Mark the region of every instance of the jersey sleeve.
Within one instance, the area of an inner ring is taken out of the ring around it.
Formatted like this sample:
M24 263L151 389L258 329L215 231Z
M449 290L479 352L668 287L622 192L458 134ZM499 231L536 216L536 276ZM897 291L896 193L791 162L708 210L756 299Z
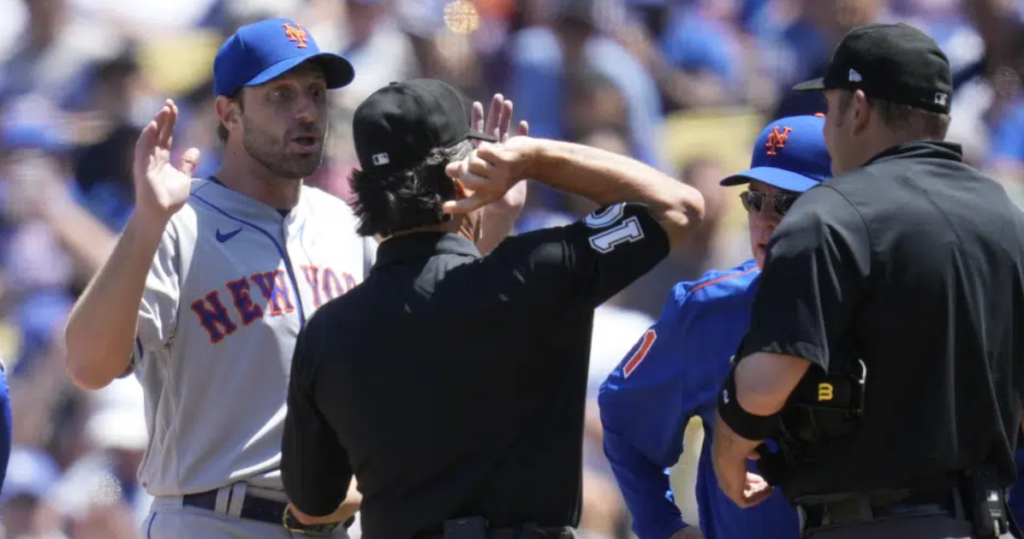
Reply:
M333 512L345 499L353 474L347 453L330 425L318 407L314 391L315 350L309 347L311 323L301 330L293 354L283 435L281 465L282 480L289 499L300 511L312 516L324 516Z
M180 299L180 248L173 226L168 226L164 233L147 276L139 310L136 343L133 360L139 360L147 350L156 349L165 346L169 343L175 332Z
M604 431L604 450L633 519L633 530L640 539L666 539L686 525L670 494L670 481L664 470L675 465L684 449L682 445L685 427L701 406L700 398L716 394L718 379L710 372L702 372L703 363L689 356L689 350L703 338L693 322L697 304L689 298L682 283L666 303L660 319L643 335L601 386L598 399Z
M864 219L838 191L822 185L803 194L772 235L758 293L754 302L749 332L744 339L741 353L743 357L759 352L777 353L805 359L829 372L830 347L846 335L849 330L870 271L870 240Z
M667 256L669 249L668 235L646 205L637 203L620 203L598 209L579 221L566 226L538 230L506 239L487 257L487 261L512 267L517 276L530 284L542 304L549 305L558 300L565 304L595 308L648 272Z

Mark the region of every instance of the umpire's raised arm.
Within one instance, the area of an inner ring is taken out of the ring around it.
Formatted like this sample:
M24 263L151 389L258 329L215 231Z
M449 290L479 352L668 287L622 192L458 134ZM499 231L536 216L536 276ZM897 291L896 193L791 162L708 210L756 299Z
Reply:
M527 137L515 137L502 144L483 143L466 159L449 165L448 174L462 184L471 195L467 198L447 203L444 209L452 214L472 211L500 198L518 182L529 178L557 189L585 197L602 206L626 202L644 203L664 229L672 249L703 219L704 199L697 190L641 162L603 150L578 144Z

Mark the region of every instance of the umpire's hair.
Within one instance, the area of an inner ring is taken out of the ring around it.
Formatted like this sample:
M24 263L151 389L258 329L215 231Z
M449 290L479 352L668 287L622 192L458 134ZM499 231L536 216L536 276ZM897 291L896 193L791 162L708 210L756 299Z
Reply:
M422 161L411 167L401 171L383 174L357 169L352 172L350 182L355 198L353 206L356 217L361 221L356 231L363 236L381 235L386 237L395 233L421 227L441 224L450 220L451 216L441 210L444 202L455 198L454 181L446 174L445 169L450 162L461 160L473 151L472 143L467 140L447 148L434 148Z
M868 101L878 114L883 124L893 132L897 133L912 129L918 130L930 139L940 141L945 140L951 120L950 115L932 111L879 98L873 98L869 96ZM853 100L853 93L845 89L840 95L840 113L845 114Z

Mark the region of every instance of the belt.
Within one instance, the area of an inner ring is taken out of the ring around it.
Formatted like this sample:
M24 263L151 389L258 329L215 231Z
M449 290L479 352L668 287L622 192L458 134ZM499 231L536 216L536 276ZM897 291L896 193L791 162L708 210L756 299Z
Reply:
M524 526L515 526L517 527L495 528L488 528L485 535L479 539L576 539L576 535L571 527L546 527ZM415 539L445 539L445 534L435 531L423 533L415 535Z
M930 490L893 490L877 492L869 494L855 494L822 501L797 503L804 517L804 533L823 528L870 522L885 519L914 516L938 515L961 519L965 518L959 490L955 488Z
M286 503L246 494L244 498L239 518L274 524L282 525ZM214 490L195 494L185 495L182 500L184 505L216 512L218 491Z

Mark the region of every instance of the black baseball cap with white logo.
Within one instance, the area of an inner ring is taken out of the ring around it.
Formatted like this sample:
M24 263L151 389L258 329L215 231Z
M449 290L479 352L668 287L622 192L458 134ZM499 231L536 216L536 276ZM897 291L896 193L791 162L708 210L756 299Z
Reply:
M431 79L416 79L404 82L396 82L373 93L355 110L353 121L353 133L356 150L362 170L389 173L410 168L426 158L432 149L449 147L468 139L475 139L496 142L496 138L471 129L462 101L454 89L442 81Z
M952 99L952 78L948 58L935 41L921 30L904 23L887 24L873 23L854 28L845 36L836 49L823 78L808 81L795 86L794 91L810 91L832 89L863 90L865 95L940 113L949 113Z

